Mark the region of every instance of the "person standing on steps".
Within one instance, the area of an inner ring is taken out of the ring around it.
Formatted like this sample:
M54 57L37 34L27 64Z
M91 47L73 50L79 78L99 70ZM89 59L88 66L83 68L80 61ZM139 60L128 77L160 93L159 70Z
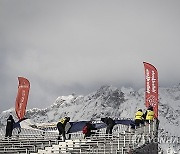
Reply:
M66 117L61 119L60 119L58 123L57 124L57 128L59 132L58 140L60 140L60 138L61 134L63 138L62 139L64 142L66 139L65 132L66 134L65 129L67 122L71 121L70 120L70 117Z
M6 131L5 137L11 137L12 136L13 126L15 122L12 116L11 114L7 120Z
M108 117L104 117L106 118L101 118L101 121L105 123L107 126L106 130L106 134L112 134L112 131L115 124L115 122L112 118Z
M97 130L93 125L91 121L87 122L83 128L82 133L83 131L84 137L85 138L89 137L93 134L94 134L96 133L91 131L93 130Z
M143 114L142 109L140 109L136 112L135 117L135 126L140 126L140 124L144 124L144 112Z
M145 120L147 123L151 123L154 119L155 114L152 106L149 106L147 110L144 115L145 119Z

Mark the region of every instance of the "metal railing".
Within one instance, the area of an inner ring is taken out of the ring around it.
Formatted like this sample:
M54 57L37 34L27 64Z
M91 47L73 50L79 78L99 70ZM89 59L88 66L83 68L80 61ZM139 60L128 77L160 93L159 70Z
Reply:
M113 135L105 134L105 128L96 131L95 130L96 134L87 139L84 139L84 134L81 132L71 133L71 140L67 140L63 142L57 140L58 132L56 131L33 130L27 129L22 129L20 134L17 136L16 130L14 131L11 139L5 139L4 136L5 128L0 129L0 153L7 153L12 150L16 151L19 150L19 153L27 153L25 154L34 153L38 153L38 150L44 151L45 154L48 151L60 153L75 153L86 154L91 153L104 154L108 153L117 154L122 154L127 153L142 146L142 145L153 142L153 141L157 136L157 131L156 122L152 122L152 123L141 126L132 130L130 126L120 125L116 125L113 129ZM47 146L49 149L47 150Z

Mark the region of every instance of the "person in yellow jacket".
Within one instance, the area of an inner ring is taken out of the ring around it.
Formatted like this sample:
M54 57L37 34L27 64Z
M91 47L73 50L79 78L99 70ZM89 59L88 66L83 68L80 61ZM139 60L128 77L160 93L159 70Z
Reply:
M63 141L65 141L66 137L65 135L66 131L65 133L65 129L67 122L71 121L70 120L70 117L66 117L61 119L60 119L58 123L57 122L57 126L59 133L58 140L60 140L60 136L62 133Z
M144 115L145 119L145 121L149 123L154 120L154 114L155 116L153 109L152 105L151 107L150 105L145 113L145 117Z
M135 114L135 124L136 126L140 126L140 124L144 124L144 112L143 114L142 109L139 109Z

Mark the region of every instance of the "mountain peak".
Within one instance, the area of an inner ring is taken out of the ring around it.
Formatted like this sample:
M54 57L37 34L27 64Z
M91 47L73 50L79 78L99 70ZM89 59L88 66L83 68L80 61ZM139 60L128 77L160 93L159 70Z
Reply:
M109 91L107 90L112 91L113 91L117 89L118 88L111 86L113 85L104 85L100 87L99 90L104 91Z
M146 109L144 102L144 89L140 89L138 92L132 89L133 88L128 88L122 87L121 90L115 87L107 85L103 85L96 91L86 96L80 96L72 94L67 96L61 96L56 99L54 104L49 107L45 109L39 109L35 108L33 109L27 110L26 115L27 119L29 117L34 123L56 122L62 117L67 116L71 117L71 121L77 121L95 119L100 119L98 118L109 116L113 118L133 118L135 113L138 108ZM180 84L174 87L168 88L159 88L159 113L160 127L163 132L168 132L168 134L175 136L179 135L180 115L180 105L179 107L180 99ZM14 107L6 111L4 111L0 114L1 122L0 120L0 125L6 125L6 120L10 113L15 117Z

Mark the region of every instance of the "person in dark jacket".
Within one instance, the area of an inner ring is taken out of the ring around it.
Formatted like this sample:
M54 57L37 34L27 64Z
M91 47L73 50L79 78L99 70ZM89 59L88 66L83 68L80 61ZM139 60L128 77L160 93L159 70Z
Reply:
M63 139L64 142L66 139L65 132L66 134L65 129L65 127L68 121L69 122L70 121L70 117L66 117L61 119L60 119L58 123L57 122L57 126L59 133L58 140L60 140L60 135L62 135Z
M101 121L105 123L107 125L106 134L112 134L112 131L115 124L115 122L112 118L108 117L104 118L101 118Z
M13 126L15 122L12 116L11 114L7 120L6 131L5 137L11 137L12 136Z
M84 133L83 131L84 135L85 133L84 138L90 137L93 133L94 134L96 133L91 131L93 130L97 130L97 128L95 128L91 122L90 120L89 122L87 122L83 128ZM85 131L84 132L84 130L85 130Z

